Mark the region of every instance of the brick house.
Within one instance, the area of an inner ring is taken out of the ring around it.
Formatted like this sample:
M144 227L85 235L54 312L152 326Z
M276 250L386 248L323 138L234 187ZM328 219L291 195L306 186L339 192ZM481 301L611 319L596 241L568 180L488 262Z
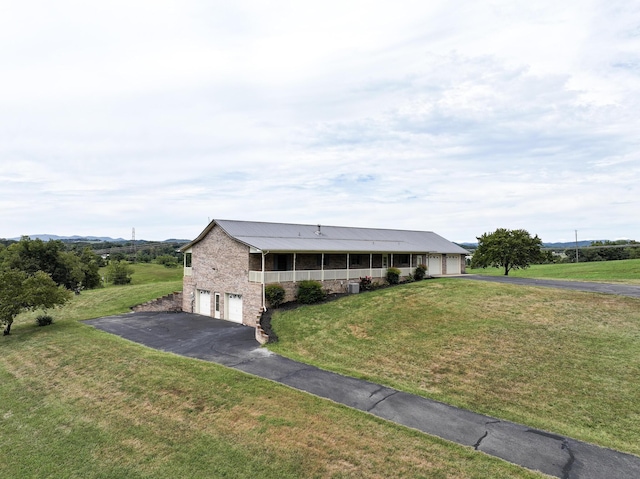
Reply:
M213 220L196 239L181 248L184 255L183 310L254 326L265 307L264 287L268 284L279 283L285 288L288 300L294 299L297 281L309 279L320 281L328 292L346 292L350 282L358 282L360 277L369 276L375 281L383 281L388 267L399 268L403 277L411 275L418 264L425 264L430 277L464 273L466 250L432 232L239 221L225 220Z

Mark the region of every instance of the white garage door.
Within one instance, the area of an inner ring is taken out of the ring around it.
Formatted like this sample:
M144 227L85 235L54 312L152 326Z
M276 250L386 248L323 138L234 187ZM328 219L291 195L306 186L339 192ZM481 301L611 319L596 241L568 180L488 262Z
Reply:
M446 263L446 271L447 275L456 274L461 274L461 260L459 255L455 255L453 256L447 256Z
M227 294L227 302L228 314L227 316L228 320L235 322L242 323L242 295L236 294Z
M442 259L441 255L437 254L430 254L428 258L428 274L433 276L434 275L442 275Z
M198 301L197 303L198 307L196 312L203 315L211 316L211 292L207 290L198 290Z

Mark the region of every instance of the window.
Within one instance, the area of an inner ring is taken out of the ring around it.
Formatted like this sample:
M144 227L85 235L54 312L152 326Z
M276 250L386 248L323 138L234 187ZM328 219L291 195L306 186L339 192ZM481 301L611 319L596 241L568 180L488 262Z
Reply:
M192 253L185 253L184 260L184 266L188 268L192 267Z

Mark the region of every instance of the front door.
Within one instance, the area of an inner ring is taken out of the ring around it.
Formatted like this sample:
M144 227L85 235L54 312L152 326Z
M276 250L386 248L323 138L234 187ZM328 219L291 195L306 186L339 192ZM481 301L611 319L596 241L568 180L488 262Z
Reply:
M220 319L220 293L215 293L214 298L214 318L219 319Z
M385 269L389 267L389 255L387 254L383 254L382 257L382 268L386 268Z

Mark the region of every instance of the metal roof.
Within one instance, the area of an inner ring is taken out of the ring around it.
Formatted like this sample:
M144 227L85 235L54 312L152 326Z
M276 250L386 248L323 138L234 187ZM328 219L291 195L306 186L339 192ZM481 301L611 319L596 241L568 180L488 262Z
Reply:
M231 237L254 248L266 252L308 252L413 253L419 252L432 253L467 254L469 252L433 232L332 226L258 222L229 220L213 220L198 238L182 248L184 251L205 237L216 224L220 227Z

